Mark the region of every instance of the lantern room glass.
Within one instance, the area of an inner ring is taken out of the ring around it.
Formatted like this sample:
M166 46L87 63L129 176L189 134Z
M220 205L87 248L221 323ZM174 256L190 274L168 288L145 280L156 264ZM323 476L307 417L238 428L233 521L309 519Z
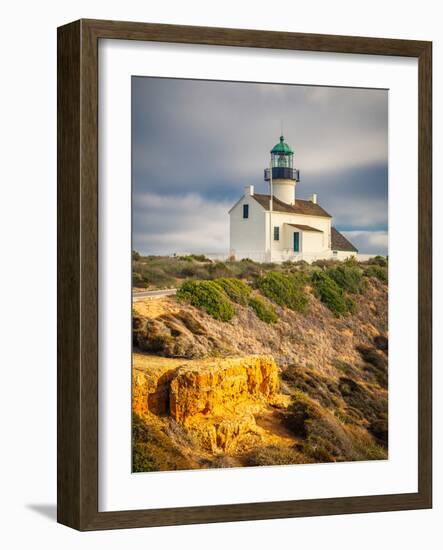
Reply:
M290 153L271 153L272 165L273 168L293 168L293 154L292 152Z

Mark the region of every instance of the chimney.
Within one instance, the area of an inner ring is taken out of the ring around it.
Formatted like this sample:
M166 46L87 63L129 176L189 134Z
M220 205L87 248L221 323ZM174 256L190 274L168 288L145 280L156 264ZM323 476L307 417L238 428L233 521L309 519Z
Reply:
M311 200L312 203L317 204L317 194L315 193L313 193L310 200Z
M244 188L244 195L247 196L253 196L254 194L254 187L253 185L249 185Z

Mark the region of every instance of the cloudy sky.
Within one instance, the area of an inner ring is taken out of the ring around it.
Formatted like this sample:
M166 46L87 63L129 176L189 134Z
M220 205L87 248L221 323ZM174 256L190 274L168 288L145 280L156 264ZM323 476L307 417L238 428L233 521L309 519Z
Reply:
M267 193L267 185L263 180L263 169L269 164L269 150L278 142L282 127L286 140L295 151L294 166L300 170L301 180L296 189L296 198L307 198L314 192L318 194L318 202L334 217L333 224L353 241L361 253L387 253L388 206L387 201L388 171L388 91L357 89L133 77L132 82L133 206L133 248L145 254L166 254L176 252L227 252L229 248L229 209L243 193L243 186L253 184L257 192Z

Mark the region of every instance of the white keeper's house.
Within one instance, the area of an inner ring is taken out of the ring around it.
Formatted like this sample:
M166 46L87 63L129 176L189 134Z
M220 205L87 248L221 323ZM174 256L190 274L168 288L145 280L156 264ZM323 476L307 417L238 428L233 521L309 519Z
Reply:
M295 193L296 185L300 180L299 171L293 167L294 153L281 135L279 143L271 150L270 167L265 169L264 178L269 184L269 194L256 194L252 185L245 187L244 194L230 210L230 256L237 260L247 258L260 262L276 262L304 260L310 262L320 259L336 259L343 260L351 256L356 256L358 251L341 233L332 226L332 216L318 204L317 195L313 194L309 200L297 199Z

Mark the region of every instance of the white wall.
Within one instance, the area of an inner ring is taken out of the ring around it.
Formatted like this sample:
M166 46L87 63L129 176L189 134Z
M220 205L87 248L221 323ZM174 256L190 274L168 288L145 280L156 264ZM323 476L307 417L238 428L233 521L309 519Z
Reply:
M331 220L327 217L288 214L280 212L266 212L253 196L246 194L233 207L230 212L230 249L229 254L237 259L248 258L261 262L269 260L269 255L270 242L272 247L272 260L277 262L286 260L294 256L293 249L293 234L296 229L287 225L295 223L306 225L319 229L321 233L303 231L300 236L300 259L314 260L323 257L330 256L330 242ZM274 229L277 225L280 230L280 237L279 241L274 241ZM246 203L249 207L249 218L243 218L243 207Z
M311 261L323 257L330 256L330 244L331 219L326 217L302 215L295 216L287 213L277 212L273 211L272 213L266 213L267 220L266 225L267 229L266 234L266 247L269 248L269 241L271 237L273 256L273 261L284 261L293 255L293 234L296 229L287 224L298 224L307 225L314 228L319 229L322 233L307 232L303 231L300 238L300 253L303 255L299 257ZM269 216L271 216L271 225L280 227L280 241L273 241L273 228L271 236L269 231Z
M443 332L442 285L435 285L434 349L435 419L434 441L435 463L435 506L433 511L398 512L281 520L91 533L78 533L56 524L54 520L56 453L56 320L55 316L56 256L56 169L56 26L81 17L308 32L434 40L434 182L443 180L443 158L437 153L443 149L442 97L443 93L443 37L441 31L440 2L422 0L420 4L401 1L372 0L370 4L344 0L296 3L282 0L278 9L270 9L268 3L225 1L214 2L170 0L167 4L129 0L79 0L75 2L19 1L3 4L4 27L0 39L2 43L2 99L0 103L4 148L8 150L1 163L0 229L2 237L2 265L0 290L2 342L0 348L2 371L0 410L2 420L1 511L3 520L0 538L5 548L92 549L104 544L108 550L149 547L224 550L247 545L255 550L269 550L277 545L348 550L399 549L404 550L437 549L441 546L443 435L443 370L439 367L443 350L442 339L437 337ZM435 281L443 279L443 218L435 216ZM443 209L443 186L435 185L434 196L436 213Z
M256 261L265 261L265 249L266 245L265 238L265 233L266 229L265 222L265 211L255 199L250 195L245 195L234 207L230 212L230 255L234 255L236 259L240 259L248 257ZM249 207L249 218L243 218L243 207L246 203Z
M327 239L327 235L323 233L308 231L302 231L301 240L301 251L316 254L329 250L324 244Z

